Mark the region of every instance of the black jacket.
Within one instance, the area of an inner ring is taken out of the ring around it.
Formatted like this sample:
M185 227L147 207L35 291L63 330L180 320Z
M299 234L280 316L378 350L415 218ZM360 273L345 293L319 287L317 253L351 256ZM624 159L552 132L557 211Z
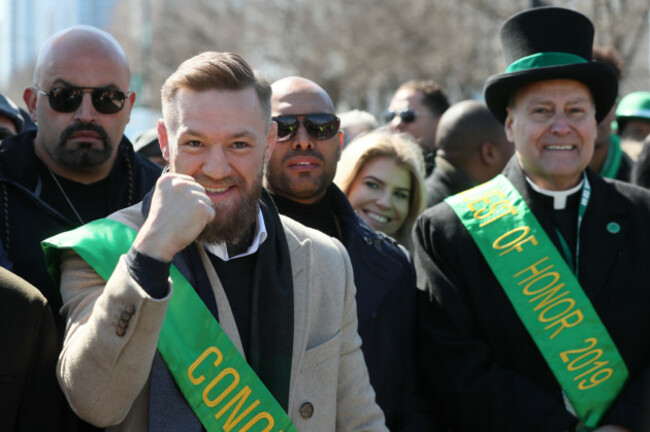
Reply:
M453 165L448 161L440 156L436 156L436 167L431 176L427 177L425 182L425 186L427 193L427 208L432 207L450 196L454 195L470 188L476 186L476 182L472 180L461 170Z
M45 299L35 288L7 270L0 268L0 353L0 411L0 431L50 431L65 430L62 424L64 397L56 381L55 371L59 350L57 335L53 317Z
M41 196L41 181L42 163L34 153L34 139L36 131L32 130L3 141L0 147L0 196L2 201L0 215L0 239L7 255L13 266L13 271L39 289L48 300L56 317L61 304L60 293L56 291L47 271L40 243L44 239L64 231L70 230L80 225L78 221L69 219L46 203ZM141 155L135 154L131 144L125 136L119 145L116 162L109 176L108 214L140 201L146 193L152 188L160 174L161 169Z
M385 413L387 425L391 431L419 431L430 430L431 426L427 413L420 409L420 402L415 389L417 378L414 373L416 341L415 332L415 274L413 264L393 239L375 231L359 218L340 189L332 184L330 194L333 210L340 224L342 240L351 260L357 292L356 296L359 334L362 340L362 349L369 373L370 381L376 393L376 401Z
M427 337L424 344L428 388L436 389L430 407L445 416L447 429L454 431L568 431L576 419L565 409L560 387L469 234L447 203L442 203L425 212L417 223L415 233L418 286L427 291L432 300L423 312L421 326ZM580 236L579 281L616 345L630 372L628 383L600 424L619 424L633 430L640 430L640 417L648 405L645 395L650 374L650 291L650 267L647 263L650 256L650 192L619 181L605 181L599 175L587 170L592 193L582 224ZM559 251L560 244L548 212L527 183L517 160L513 157L504 172L520 193ZM613 222L621 226L619 231L606 228Z

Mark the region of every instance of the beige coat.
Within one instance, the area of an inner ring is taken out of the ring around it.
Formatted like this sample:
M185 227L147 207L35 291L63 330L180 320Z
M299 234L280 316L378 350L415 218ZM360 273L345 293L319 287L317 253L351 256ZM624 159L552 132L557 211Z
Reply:
M159 300L153 299L131 278L123 256L107 284L73 252L68 251L63 256L61 288L63 303L62 313L67 322L64 344L57 367L59 381L71 406L80 417L95 425L117 431L143 431L147 430L149 375L160 330L173 289L170 279L168 296ZM358 335L353 274L347 253L338 241L287 218L282 218L291 257L294 292L294 339L288 413L298 431L366 431L385 430L383 414L376 403L360 347L361 342ZM222 287L212 266L207 264L206 269L212 283L222 327L243 355L235 324ZM110 216L138 229L143 223L139 204ZM130 316L125 332L117 330L120 320L124 321L124 313ZM201 252L205 264L210 262L205 253Z

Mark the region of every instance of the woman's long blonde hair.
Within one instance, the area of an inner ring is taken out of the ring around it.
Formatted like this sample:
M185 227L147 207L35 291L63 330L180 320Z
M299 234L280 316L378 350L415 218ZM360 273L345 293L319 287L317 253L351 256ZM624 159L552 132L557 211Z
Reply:
M381 157L389 158L409 171L411 178L411 191L409 199L409 209L408 214L403 224L394 236L397 242L406 247L413 253L411 232L416 219L426 207L426 193L424 181L424 161L421 149L410 135L383 130L377 130L364 135L352 141L343 151L337 169L334 181L347 196L351 186L359 173L370 160Z

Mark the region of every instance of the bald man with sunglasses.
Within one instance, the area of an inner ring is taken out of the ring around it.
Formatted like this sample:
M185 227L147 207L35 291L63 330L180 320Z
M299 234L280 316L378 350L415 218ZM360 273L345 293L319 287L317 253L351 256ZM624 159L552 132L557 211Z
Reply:
M161 169L135 153L124 133L135 99L135 93L129 89L130 71L125 53L115 39L107 33L90 26L77 26L56 33L47 40L38 57L32 84L25 89L23 96L32 120L37 123L37 130L27 131L3 142L0 152L0 188L3 210L0 214L0 238L16 273L37 287L49 301L56 316L61 303L60 295L53 285L47 272L40 244L41 240L104 216L124 207L137 203L154 184Z
M343 192L333 182L343 142L343 133L331 99L325 90L312 81L299 77L287 77L272 84L272 115L278 127L276 143L265 173L265 186L271 193L280 213L340 240L350 256L357 292L356 296L359 334L363 340L362 349L377 400L386 417L386 424L391 431L416 431L431 430L430 419L419 408L419 399L415 388L414 363L414 319L415 275L413 265L394 240L372 229L356 215Z

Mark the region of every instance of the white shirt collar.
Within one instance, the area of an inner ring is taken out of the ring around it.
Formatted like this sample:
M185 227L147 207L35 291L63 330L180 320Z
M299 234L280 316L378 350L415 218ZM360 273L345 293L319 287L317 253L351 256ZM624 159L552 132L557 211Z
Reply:
M261 209L258 209L258 215L256 227L256 232L252 243L246 251L238 255L231 257L229 257L225 242L215 243L209 243L201 242L202 246L208 251L219 258L223 261L230 261L228 260L244 257L256 253L259 249L261 245L267 238L267 233Z
M566 204L567 198L577 192L582 188L584 181L584 176L578 185L570 189L562 191L553 191L544 189L539 186L533 182L530 178L526 176L525 178L531 187L537 192L543 195L548 196L553 198L554 202L554 210L561 210L565 208Z

